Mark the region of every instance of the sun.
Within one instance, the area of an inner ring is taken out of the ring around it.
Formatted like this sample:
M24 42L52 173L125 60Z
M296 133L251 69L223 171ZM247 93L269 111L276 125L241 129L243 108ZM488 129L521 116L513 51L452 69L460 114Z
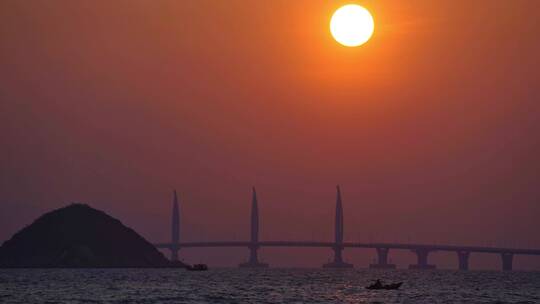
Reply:
M330 22L330 30L335 40L341 44L348 47L357 47L367 42L372 37L374 30L374 21L372 16L369 11L360 5L353 4L349 4L339 8L333 15Z

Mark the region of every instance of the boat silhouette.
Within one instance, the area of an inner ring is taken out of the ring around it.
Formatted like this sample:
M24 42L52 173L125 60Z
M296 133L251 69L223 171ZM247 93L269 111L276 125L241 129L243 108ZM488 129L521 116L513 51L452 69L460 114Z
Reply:
M385 284L380 283L380 281L377 281L377 282L366 287L366 289L371 290L396 290L400 288L402 286L403 282L396 283L384 285Z
M208 266L205 264L196 264L192 265L189 265L185 268L189 271L204 271L208 270Z

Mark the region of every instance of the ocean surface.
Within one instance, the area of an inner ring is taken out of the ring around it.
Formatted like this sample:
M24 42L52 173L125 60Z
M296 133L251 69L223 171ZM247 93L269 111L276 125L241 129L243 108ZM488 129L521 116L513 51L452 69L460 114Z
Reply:
M417 271L399 270L387 271L365 270L284 269L249 270L248 269L212 269L206 272L190 272L180 269L76 269L26 270L0 269L0 303L272 303L540 303L540 272L491 272L471 271L467 272L451 271ZM405 282L399 291L371 291L364 288L377 277L386 282Z

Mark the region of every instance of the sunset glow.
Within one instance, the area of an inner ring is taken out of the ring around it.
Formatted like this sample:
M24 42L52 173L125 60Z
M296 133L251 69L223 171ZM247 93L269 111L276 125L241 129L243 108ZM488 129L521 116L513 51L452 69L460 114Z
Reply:
M303 271L279 272L279 268L319 268L327 266L384 267L413 267L483 270L529 270L535 278L515 277L525 285L539 288L526 294L540 294L540 168L540 18L539 1L472 0L214 1L88 1L58 0L50 1L0 1L0 147L0 247L46 213L83 203L120 221L156 247L168 259L209 265L211 272L190 288L178 283L169 293L197 301L223 291L217 281L235 288L224 302L244 303L239 297L246 292L246 302L353 302L397 302L363 289L376 274L322 276L322 288ZM100 284L112 297L86 290L87 284L112 278L113 286L124 273L90 272L50 272L51 280L38 273L0 270L0 303L7 285L12 303L52 302L65 303L84 297L113 301L158 302L171 295L149 283L156 300L137 290ZM63 242L74 230L59 222L58 237L47 239L32 234L32 250L5 250L24 261L41 261L40 250L50 251L50 261L86 262L87 246L74 237L67 246ZM539 302L515 296L516 284L493 285L498 279L487 272L489 289L474 273L475 283L463 274L465 292L472 297L476 287L495 298L462 299L458 302ZM250 272L231 271L242 264L276 268L277 278L271 281L281 298L264 298L270 291L262 287L263 298L253 298L253 287L236 283L246 274L246 282L254 281ZM446 280L436 274L434 289L425 284L432 271L405 281L402 296L447 291ZM307 298L292 298L300 293L288 275L304 277ZM116 230L99 225L87 236L114 237ZM129 285L137 289L150 279L143 271L126 271L144 282ZM516 254L512 266L510 253L516 249L538 250L538 256ZM112 239L91 252L106 248L132 248ZM61 298L35 299L55 285ZM171 280L156 283L166 286L185 275L171 269ZM108 261L129 262L132 255L113 255ZM12 263L11 257L0 252L0 267ZM448 272L450 282L460 297L453 272ZM490 247L489 252L477 252L468 247ZM378 248L361 247L367 244L395 244ZM310 295L315 289L323 294L319 300ZM230 271L212 271L213 267L229 267ZM86 273L81 283L70 280ZM423 300L402 298L398 300L413 303ZM75 285L82 294L69 294ZM410 245L424 245L417 253ZM190 243L192 247L181 248L177 243ZM348 246L333 244L337 238ZM135 292L143 298L130 298Z

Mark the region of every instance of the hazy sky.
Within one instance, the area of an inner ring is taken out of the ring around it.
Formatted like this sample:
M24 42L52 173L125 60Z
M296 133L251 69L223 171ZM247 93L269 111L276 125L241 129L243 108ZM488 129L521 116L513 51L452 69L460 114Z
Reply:
M152 241L169 241L172 188L181 193L182 240L239 240L248 238L250 189L254 184L259 191L262 240L332 240L336 183L342 185L346 241L401 241L532 247L540 248L540 23L540 2L536 0L410 0L355 1L373 12L376 28L372 40L360 48L346 48L333 41L327 26L333 10L351 1L278 0L268 1L213 0L172 1L23 1L9 0L0 2L0 241L7 238L44 212L75 201L88 203L118 218ZM330 249L262 249L261 257L273 265L319 266L331 256ZM180 252L189 261L232 266L248 257L245 249L191 249ZM346 259L364 267L375 256L373 251L345 250ZM472 255L472 267L500 267L498 256ZM442 266L456 267L455 254L434 253L433 260ZM415 260L411 252L391 253L392 258L402 266ZM539 257L516 259L517 267L540 267Z

